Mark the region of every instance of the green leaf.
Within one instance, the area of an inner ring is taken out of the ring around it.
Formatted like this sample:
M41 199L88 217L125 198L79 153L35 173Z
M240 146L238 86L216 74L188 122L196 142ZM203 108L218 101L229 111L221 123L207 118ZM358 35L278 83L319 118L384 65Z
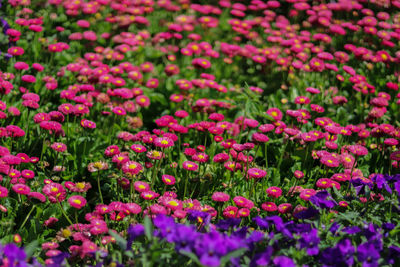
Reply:
M179 252L184 255L188 257L194 261L194 262L200 266L203 266L200 262L198 258L194 253L183 250L180 250Z
M229 253L221 258L220 266L225 266L225 264L229 263L230 259L242 256L247 250L246 248L240 248L240 249L233 251Z
M146 237L150 240L152 239L153 226L151 220L148 216L145 216L144 221L145 233Z
M27 257L28 258L32 257L33 254L38 246L38 242L39 241L35 240L31 242L26 246L25 245L25 249L24 249L26 253Z
M111 236L115 238L118 245L124 250L128 249L127 248L127 241L122 237L118 234L113 231L110 230L109 233Z

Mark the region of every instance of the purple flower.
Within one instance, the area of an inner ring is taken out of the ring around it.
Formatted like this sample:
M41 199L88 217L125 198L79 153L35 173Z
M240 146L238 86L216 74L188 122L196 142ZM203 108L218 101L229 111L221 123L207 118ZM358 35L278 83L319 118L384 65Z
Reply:
M392 194L392 191L388 184L384 175L380 174L378 174L372 178L372 181L375 182L378 188L378 189L382 189L382 187L384 187L386 191L390 194Z
M320 241L319 237L318 236L318 231L317 229L313 229L308 233L304 233L299 241L300 247L301 249L306 248L307 254L311 256L317 255L319 253L319 249L318 245Z
M311 203L320 208L323 208L330 209L336 206L337 205L336 201L333 200L329 193L325 190L318 192L313 196L308 199L312 202Z
M390 246L389 249L389 254L387 258L388 263L394 266L396 266L393 264L400 264L400 247L396 246Z
M295 263L294 262L291 258L284 256L277 256L273 261L274 265L278 266L279 267L296 267Z
M128 235L127 242L127 249L131 249L133 241L138 237L144 235L145 229L143 225L141 224L137 224L135 225L130 225L127 231Z
M358 259L361 262L363 267L375 267L379 266L378 261L380 257L379 251L376 248L374 244L370 242L366 242L357 247Z
M27 266L26 261L25 263L26 255L26 254L23 248L19 248L19 247L12 243L5 245L3 252L5 257L8 258L9 262L9 266L15 266L22 267Z
M155 231L155 236L159 237L160 238L165 238L168 242L172 243L173 242L173 238L175 234L175 230L176 226L173 218L162 214L159 214L153 221L154 225L159 229Z
M394 187L397 192L397 193L400 198L400 181L398 181L394 183Z
M328 248L326 249L321 253L320 260L323 264L325 264L329 266L352 266L354 262L354 260L353 255L355 250L351 243L352 242L348 239L344 239L340 241L339 241L335 247L333 248Z
M334 222L329 229L329 230L332 234L336 234L336 233L339 229L340 228L340 224L339 224L336 222Z
M268 266L270 262L273 251L273 247L269 246L263 252L255 254L250 263L250 265L251 267L256 266Z
M194 244L199 235L199 234L195 229L193 226L181 225L177 225L176 231L174 237L173 236L173 241L175 244L175 249L178 251L184 250L185 251L192 252Z
M359 227L355 226L348 226L350 227L346 227L342 229L342 232L344 232L351 235L354 234L356 234L362 231L361 230Z
M220 229L221 230L226 231L230 229L228 228L233 228L239 226L241 219L239 218L230 218L225 220L220 220L217 224L216 222L216 227Z

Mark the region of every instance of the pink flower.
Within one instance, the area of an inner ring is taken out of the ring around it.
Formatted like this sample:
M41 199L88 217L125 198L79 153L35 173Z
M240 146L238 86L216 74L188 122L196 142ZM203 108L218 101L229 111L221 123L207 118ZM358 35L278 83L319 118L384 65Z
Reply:
M146 200L151 200L156 198L160 195L159 194L149 190L150 191L146 191L141 193L141 197Z
M174 146L174 142L171 138L165 137L159 137L155 138L153 143L156 147L160 147L164 148Z
M162 180L164 184L169 185L174 185L175 183L175 177L171 175L162 175Z
M213 201L220 202L225 202L229 201L230 197L228 194L221 192L214 192L211 198Z
M24 184L16 184L12 186L12 190L18 194L24 195L28 195L30 192L30 187Z
M248 217L250 214L250 210L247 208L242 208L238 210L237 215L239 217Z
M273 212L277 210L277 205L273 202L266 202L262 204L261 207L264 211L271 212Z
M145 192L150 190L150 185L148 183L140 181L137 181L134 183L134 187L136 191L141 192Z
M139 163L134 161L129 161L125 163L124 163L122 167L122 171L125 173L128 173L132 175L136 175L141 171L143 170L143 166Z
M349 146L348 147L349 151L354 154L358 156L363 156L368 154L368 149L361 145L351 145Z
M139 95L141 96L137 96L135 100L138 105L142 107L148 107L150 104L150 100L147 96L143 95Z
M266 192L269 197L278 198L282 195L282 191L281 188L273 186L268 188L267 187Z
M234 203L239 207L242 207L250 209L254 207L254 203L250 200L249 200L244 197L240 196L237 196L233 198Z
M68 200L68 203L73 207L77 209L80 209L85 206L87 202L85 198L79 195L73 195L75 196L71 196Z
M186 161L182 163L182 167L187 170L194 171L198 170L198 165L195 163L191 161Z
M56 142L52 144L51 147L54 150L58 152L63 152L67 150L67 146L65 144L57 142Z
M226 218L236 218L237 216L238 208L233 206L230 206L226 207L223 211L223 216Z
M8 189L5 187L0 186L0 198L6 198L8 195Z
M304 177L304 173L302 171L298 170L297 169L294 173L294 176L298 179L300 179Z
M248 173L249 178L257 178L257 179L265 177L267 173L266 171L256 168L250 168L247 173Z
M61 201L65 200L66 196L66 191L64 187L60 184L52 182L50 183L45 185L43 188L42 192L48 197L50 202L53 203L61 202Z
M278 212L282 214L284 214L289 213L292 209L292 204L288 203L282 203L284 204L280 204L278 207Z
M96 127L96 123L92 121L86 119L82 119L80 124L81 124L82 127L91 129L95 129Z

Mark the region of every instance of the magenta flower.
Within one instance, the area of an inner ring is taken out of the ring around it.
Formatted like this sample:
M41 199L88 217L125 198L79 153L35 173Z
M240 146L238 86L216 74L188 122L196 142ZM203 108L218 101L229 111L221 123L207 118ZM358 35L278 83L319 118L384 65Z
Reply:
M85 198L79 195L73 195L75 196L71 196L68 200L68 204L69 203L71 207L73 207L77 209L80 209L85 206L87 202Z
M182 167L187 170L194 171L198 170L198 165L195 163L191 161L186 161L182 163Z

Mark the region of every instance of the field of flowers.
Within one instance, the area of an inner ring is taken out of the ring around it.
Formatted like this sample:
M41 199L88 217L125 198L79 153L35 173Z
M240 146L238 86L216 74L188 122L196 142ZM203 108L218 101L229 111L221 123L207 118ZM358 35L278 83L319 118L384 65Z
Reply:
M340 0L334 1L270 0L0 0L0 266L283 266L400 266L400 0Z

